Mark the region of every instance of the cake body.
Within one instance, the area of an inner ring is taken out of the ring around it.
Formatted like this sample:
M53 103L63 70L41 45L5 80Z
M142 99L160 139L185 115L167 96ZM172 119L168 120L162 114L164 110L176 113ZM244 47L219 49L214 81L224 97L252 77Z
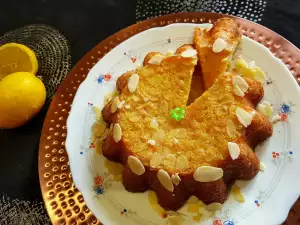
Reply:
M104 108L102 112L104 120L112 125L110 131L103 145L103 155L111 160L120 162L124 165L123 178L123 184L128 191L135 192L141 192L151 189L155 191L160 205L164 208L170 210L178 210L190 196L194 195L206 204L215 202L222 203L226 200L230 183L237 179L247 180L252 178L259 172L259 161L253 149L258 143L272 135L272 126L266 117L254 109L265 93L260 82L247 78L242 78L236 73L227 73L216 78L207 91L187 107L187 102L193 73L198 60L197 53L192 46L184 45L173 56L165 57L160 53L154 52L147 55L144 61L144 66L134 71L130 71L120 76L117 82L117 88L120 94L109 102Z

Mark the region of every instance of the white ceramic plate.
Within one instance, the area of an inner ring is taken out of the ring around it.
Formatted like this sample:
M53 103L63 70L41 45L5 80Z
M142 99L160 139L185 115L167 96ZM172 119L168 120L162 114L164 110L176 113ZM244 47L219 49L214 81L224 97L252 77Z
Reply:
M195 26L206 27L210 25L180 24L174 24L166 27L150 29L133 37L116 47L94 66L77 92L67 124L68 133L66 145L74 182L83 195L87 205L99 220L106 225L131 225L135 224L146 225L153 225L172 224L172 216L163 219L149 203L148 192L142 193L130 193L125 190L121 182L117 181L120 177L120 171L116 172L102 155L97 154L93 144L90 139L92 126L95 121L95 115L93 109L94 104L102 108L104 104L104 97L115 89L115 82L120 75L142 63L144 57L148 52L157 51L165 53L169 50L174 50L183 44L192 43L193 30ZM187 205L173 215L181 217L178 224L229 225L272 225L281 224L285 219L291 207L300 195L300 162L299 158L300 152L300 94L299 87L289 71L281 61L274 57L268 49L247 37L243 37L242 43L239 51L246 60L255 60L257 65L266 72L268 79L264 86L265 92L264 99L272 103L274 108L274 114L280 114L283 120L274 125L274 132L272 137L256 148L256 152L260 159L266 166L266 170L260 173L252 180L248 182L238 182L246 201L242 203L236 202L231 194L221 210L215 213L214 218L203 215L199 222L199 213L187 209Z

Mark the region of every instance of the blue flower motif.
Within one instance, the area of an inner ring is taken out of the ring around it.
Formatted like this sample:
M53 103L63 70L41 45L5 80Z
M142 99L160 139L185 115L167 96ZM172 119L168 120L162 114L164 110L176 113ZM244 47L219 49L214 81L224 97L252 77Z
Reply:
M228 220L224 222L224 225L234 225L234 223L235 222L231 221Z
M291 111L291 106L287 104L282 104L280 109L281 113L288 113L288 115Z
M97 81L99 84L103 82L104 78L101 74L97 79Z
M95 191L97 195L104 194L104 188L101 186L95 186L94 188L94 192Z

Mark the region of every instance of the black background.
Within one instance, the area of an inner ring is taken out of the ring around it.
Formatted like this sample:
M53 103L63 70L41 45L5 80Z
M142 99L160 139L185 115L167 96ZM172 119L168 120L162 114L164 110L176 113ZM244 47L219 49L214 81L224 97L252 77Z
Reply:
M73 65L89 50L102 40L123 28L135 23L135 12L136 0L0 0L0 36L6 32L25 25L39 23L50 25L57 29L64 34L70 45ZM35 200L42 201L41 196L38 177L38 149L39 139L44 118L47 111L48 103L36 118L24 127L12 130L0 130L0 193L4 193L12 198L23 198L31 201ZM260 23L272 29L285 37L300 48L300 0L269 0L262 20Z

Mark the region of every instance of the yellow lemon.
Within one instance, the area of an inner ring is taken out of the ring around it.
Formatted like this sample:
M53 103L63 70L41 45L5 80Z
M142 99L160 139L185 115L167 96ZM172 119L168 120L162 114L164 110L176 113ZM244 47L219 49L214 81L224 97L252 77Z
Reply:
M14 128L23 125L33 118L40 110L44 104L46 99L46 90L44 85L42 81L33 74L26 72L19 72L7 76L0 81L0 128Z
M4 45L0 46L0 80L4 78L6 76L13 73L18 72L29 72L35 74L37 74L36 73L38 69L38 62L35 54L31 49L24 45L15 43L9 43Z

